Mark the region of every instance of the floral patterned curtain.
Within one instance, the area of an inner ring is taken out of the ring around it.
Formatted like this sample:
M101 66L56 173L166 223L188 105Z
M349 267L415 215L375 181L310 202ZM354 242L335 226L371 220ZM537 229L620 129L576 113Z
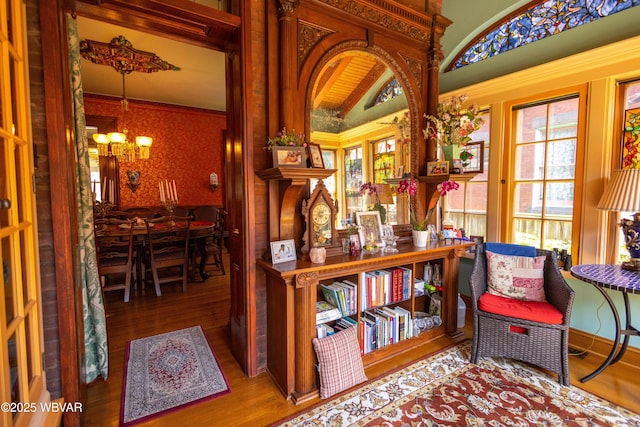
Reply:
M98 272L93 221L93 204L90 181L90 171L82 86L78 29L76 21L71 15L66 14L67 30L73 109L74 109L74 124L76 140L76 194L78 224L80 272L82 291L82 312L84 336L84 348L83 373L86 384L101 376L106 379L108 375L108 355L106 321L99 276Z

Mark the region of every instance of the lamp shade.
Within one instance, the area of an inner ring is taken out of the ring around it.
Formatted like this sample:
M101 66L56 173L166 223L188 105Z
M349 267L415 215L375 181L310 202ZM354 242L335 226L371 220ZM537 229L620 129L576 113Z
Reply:
M605 188L605 190L597 206L597 209L613 211L629 211L633 212L640 211L640 169L620 169L613 171L611 179Z

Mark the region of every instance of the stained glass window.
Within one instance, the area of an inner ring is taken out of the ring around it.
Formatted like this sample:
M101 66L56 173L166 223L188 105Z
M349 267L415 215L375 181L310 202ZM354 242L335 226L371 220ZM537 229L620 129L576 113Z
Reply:
M489 32L479 37L473 45L459 55L448 69L456 69L495 56L499 54L579 26L636 6L640 5L640 0L602 0L598 1L582 0L561 1L549 0L540 3L507 18L503 23L496 27L491 27Z

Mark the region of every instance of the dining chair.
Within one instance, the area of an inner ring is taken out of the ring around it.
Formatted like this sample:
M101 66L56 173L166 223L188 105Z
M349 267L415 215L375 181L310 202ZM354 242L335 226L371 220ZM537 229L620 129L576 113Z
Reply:
M115 226L121 228L128 233L124 236L117 237L108 235L96 234L96 250L98 266L98 271L101 278L102 287L102 291L124 290L124 302L128 302L130 298L130 291L133 273L134 256L133 255L133 233L135 222L128 220L123 220L116 218L106 218L96 220L96 230L99 230L101 226Z
M189 245L191 217L169 216L145 219L148 238L148 253L144 255L145 265L150 268L157 297L161 295L160 284L175 282L182 282L182 288L185 293L187 287L189 256Z
M224 244L223 240L226 227L226 220L227 214L226 210L220 208L216 208L216 217L214 222L214 226L204 238L204 250L198 251L194 245L191 251L191 264L195 271L196 265L200 265L203 270L208 266L214 266L224 275L226 274L222 257L222 251ZM198 255L206 257L206 262L196 263ZM207 271L201 271L201 276L205 279L208 275Z

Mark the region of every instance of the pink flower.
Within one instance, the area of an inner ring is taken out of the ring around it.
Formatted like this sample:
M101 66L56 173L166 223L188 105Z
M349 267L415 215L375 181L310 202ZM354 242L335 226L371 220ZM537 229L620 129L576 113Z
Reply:
M410 204L410 218L413 230L426 230L429 220L435 209L437 203L437 199L431 198L431 201L424 219L420 222L417 218L412 204ZM418 190L417 182L413 179L408 180L403 180L398 183L397 194L402 194L406 193L410 196L417 194L417 188ZM437 190L441 197L446 195L450 191L456 190L459 188L459 184L454 181L445 181L437 185Z

